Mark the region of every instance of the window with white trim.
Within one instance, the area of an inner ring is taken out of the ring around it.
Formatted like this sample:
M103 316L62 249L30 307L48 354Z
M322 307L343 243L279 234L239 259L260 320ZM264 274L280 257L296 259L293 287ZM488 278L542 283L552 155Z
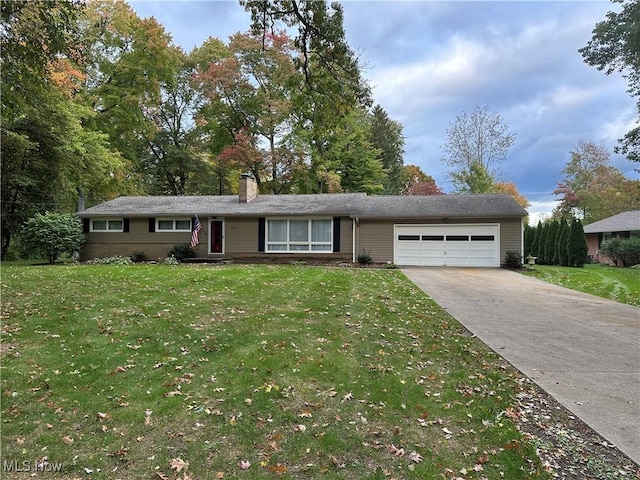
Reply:
M266 224L266 251L274 253L295 252L320 253L333 252L332 233L333 223L332 219L318 218L320 219L267 219Z
M124 232L124 222L121 218L119 219L92 219L90 231L93 232Z
M191 218L179 218L175 219L167 218L157 218L156 221L156 232L190 232L192 229L191 222Z

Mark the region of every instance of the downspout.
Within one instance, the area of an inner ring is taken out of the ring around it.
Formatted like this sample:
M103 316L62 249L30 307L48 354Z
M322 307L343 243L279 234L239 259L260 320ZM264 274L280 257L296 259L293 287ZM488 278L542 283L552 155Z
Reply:
M521 250L520 248L521 254L521 261L525 263L524 254L525 253L524 249L525 248L524 241L525 229L524 218L529 218L527 217L522 217L520 221L521 221Z
M356 230L358 223L358 219L359 218L355 217L352 220L352 263L356 263Z

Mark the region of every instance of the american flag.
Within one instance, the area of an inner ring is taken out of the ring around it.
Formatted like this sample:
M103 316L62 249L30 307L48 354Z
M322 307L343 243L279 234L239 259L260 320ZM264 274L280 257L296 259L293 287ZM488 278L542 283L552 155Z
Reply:
M201 230L202 226L197 215L195 217L194 226L192 234L190 246L193 248L197 246L199 242L199 231Z

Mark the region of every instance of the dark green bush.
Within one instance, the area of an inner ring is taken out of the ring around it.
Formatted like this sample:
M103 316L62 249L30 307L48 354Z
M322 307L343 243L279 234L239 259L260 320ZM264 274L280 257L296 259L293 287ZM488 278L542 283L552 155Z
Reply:
M174 257L177 261L182 262L186 259L191 258L195 258L196 254L193 248L192 248L187 244L179 244L173 246L169 251L167 255L169 257Z
M147 260L146 255L144 252L138 251L137 252L133 252L130 256L131 260L136 263L143 262Z
M357 262L360 264L369 264L373 263L373 258L370 253L371 252L363 251L358 254L357 258Z
M42 256L47 259L52 265L59 256L65 253L71 255L78 251L85 240L81 224L78 218L71 214L65 214L59 213L47 212L43 214L37 214L26 222L21 233L26 246L34 253Z
M640 264L640 237L633 237L626 239L618 238L614 238L604 241L601 245L599 252L607 256L613 261L615 265L622 266L631 266Z
M521 252L517 251L510 250L506 252L505 257L504 267L510 269L518 269L522 268L522 257Z

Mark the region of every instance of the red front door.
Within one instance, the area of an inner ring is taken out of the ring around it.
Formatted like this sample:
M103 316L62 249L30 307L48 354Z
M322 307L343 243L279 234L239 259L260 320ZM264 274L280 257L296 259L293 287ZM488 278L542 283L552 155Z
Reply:
M219 220L212 220L210 223L210 249L211 253L223 253L223 221Z

